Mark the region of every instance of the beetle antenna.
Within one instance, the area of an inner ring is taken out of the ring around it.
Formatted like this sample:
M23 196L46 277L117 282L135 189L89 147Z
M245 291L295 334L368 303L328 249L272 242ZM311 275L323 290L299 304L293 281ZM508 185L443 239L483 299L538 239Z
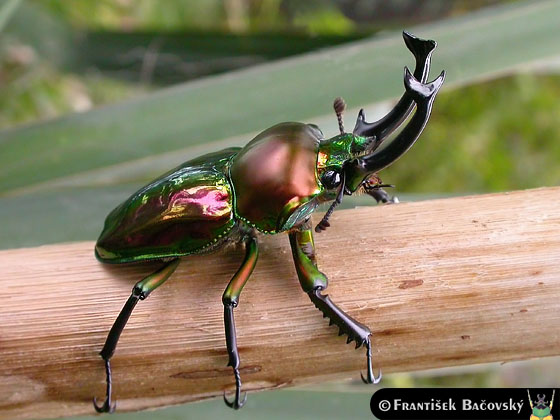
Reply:
M346 103L343 98L339 97L338 97L334 100L333 105L333 107L335 111L337 117L340 134L345 134L343 122L343 116L342 118L343 113L346 108Z

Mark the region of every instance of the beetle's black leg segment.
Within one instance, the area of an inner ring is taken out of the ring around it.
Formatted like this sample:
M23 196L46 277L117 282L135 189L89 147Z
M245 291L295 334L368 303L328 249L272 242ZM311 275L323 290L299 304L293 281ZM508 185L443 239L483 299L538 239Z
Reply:
M346 193L345 182L345 176L344 172L341 173L339 190L337 194L335 199L327 211L322 219L315 228L315 232L319 233L322 231L327 229L331 225L328 221L335 209L342 201L345 191Z
M371 333L368 327L360 323L351 317L331 301L328 295L322 295L321 291L327 288L327 278L317 267L315 255L315 250L312 232L310 225L306 224L299 229L291 231L289 235L292 252L299 280L302 288L308 295L316 307L322 312L324 317L330 318L330 325L334 324L340 328L339 335L345 334L348 335L347 344L352 341L356 341L356 348L365 345L367 350L367 378L370 383L378 383L381 378L381 373L376 377L374 377L371 360Z
M366 189L366 193L372 197L378 202L376 203L398 203L399 201L397 197L391 197L384 189L380 188L375 188L367 190Z
M234 400L230 402L227 398L225 392L223 397L225 402L230 408L239 409L246 403L247 395L241 396L241 381L239 369L240 361L237 345L236 336L236 331L233 310L238 304L240 294L244 286L252 273L258 258L258 243L256 237L249 235L245 240L245 247L246 251L244 260L241 266L232 278L223 294L222 301L224 305L224 321L227 351L229 356L228 366L232 367L234 372L236 387L235 396Z
M93 400L94 408L98 413L107 412L112 413L116 407L116 403L111 404L112 390L112 377L110 363L110 359L113 355L117 345L120 336L134 308L139 300L144 300L154 290L166 281L176 269L180 261L178 258L166 263L162 268L146 277L135 285L130 296L119 314L108 335L103 348L100 354L105 363L106 373L106 398L104 402L100 407L95 397Z
M228 366L232 366L234 374L236 387L234 401L229 401L226 396L226 392L224 391L223 397L225 404L229 407L237 410L243 406L248 398L246 392L241 398L241 388L242 384L239 370L240 360L237 348L235 323L233 314L234 304L224 304L224 319L227 350L228 348L229 359Z
M374 374L371 361L372 357L371 344L371 340L366 341L366 346L367 352L366 350L367 362L367 374L366 378L361 372L361 377L363 382L367 384L375 384L379 383L382 377L381 369L377 377Z
M116 403L112 404L111 402L112 388L112 377L110 363L109 359L105 359L106 381L106 398L103 404L100 407L97 403L97 400L94 396L93 402L95 410L99 413L105 412L112 413L116 410Z

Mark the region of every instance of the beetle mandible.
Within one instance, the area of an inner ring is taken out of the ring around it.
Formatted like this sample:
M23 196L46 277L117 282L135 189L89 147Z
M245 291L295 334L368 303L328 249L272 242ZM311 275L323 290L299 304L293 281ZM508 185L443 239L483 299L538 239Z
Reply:
M140 189L109 214L95 248L96 257L102 262L115 264L158 260L164 263L160 269L137 283L111 329L100 354L105 363L106 377L106 398L101 407L93 400L97 412L113 412L115 407L111 400L112 380L110 361L120 336L135 306L169 278L180 263L180 257L213 251L232 241L243 243L246 247L244 260L223 293L226 346L236 385L235 397L231 402L224 396L226 404L235 409L242 407L247 398L241 396L240 360L237 348L234 314L241 292L256 264L258 257L257 231L266 234L288 233L296 270L301 286L316 307L348 336L348 342L356 340L356 348L365 345L367 361L366 383L379 383L381 372L376 378L372 366L371 333L368 328L348 315L322 293L327 287L327 278L317 266L310 216L320 203L334 201L314 231L319 232L329 226L328 218L344 196L363 191L380 202L392 201L376 173L391 164L407 151L419 137L429 118L435 97L444 80L444 71L433 82L427 83L431 55L436 46L435 41L419 39L403 31L403 39L416 60L413 76L405 67L405 93L387 115L373 123L367 123L362 109L352 133L345 133L342 120L344 101L337 97L334 106L341 133L327 140L316 125L292 122L280 123L260 133L243 148L235 147L202 156L186 162ZM379 149L383 141L406 120L416 105L416 112L401 131L386 147Z

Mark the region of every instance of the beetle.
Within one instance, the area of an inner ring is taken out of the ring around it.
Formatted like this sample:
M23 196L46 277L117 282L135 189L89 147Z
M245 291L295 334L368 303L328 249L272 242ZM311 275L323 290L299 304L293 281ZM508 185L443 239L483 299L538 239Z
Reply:
M553 420L553 417L551 413L555 394L555 390L553 391L552 396L549 403L545 399L546 395L537 394L537 400L533 401L530 396L529 390L527 390L530 405L532 413L529 420Z
M280 123L261 132L243 148L233 147L192 159L158 178L134 193L107 216L103 230L95 246L95 256L103 263L117 264L158 260L162 262L162 267L137 283L109 332L100 354L105 363L106 379L106 397L102 405L98 405L94 397L94 407L99 412L112 412L116 408L111 399L112 381L110 361L120 336L136 304L145 299L171 276L184 256L216 251L230 241L245 244L245 254L242 264L227 286L222 296L227 351L235 379L236 388L234 400L229 401L224 392L224 402L236 410L244 405L247 395L241 396L240 359L237 347L234 311L238 304L240 294L258 260L257 232L268 234L287 232L300 285L317 308L349 338L347 342L356 341L356 347L366 346L367 374L361 378L367 383L378 383L382 372L376 376L372 367L371 333L369 328L349 316L322 292L327 288L327 278L317 266L310 216L322 202L333 202L315 231L320 232L329 226L328 218L344 196L363 191L380 202L394 201L384 190L377 173L403 155L417 140L428 121L435 97L444 80L444 71L433 82L427 83L432 51L437 47L434 41L421 39L403 31L405 44L415 57L414 75L406 67L404 77L405 93L389 113L376 122L367 123L363 109L359 112L353 133L345 132L342 119L345 103L338 97L334 103L340 134L326 140L317 125L294 122ZM416 112L394 139L385 148L378 148L389 134L402 125L416 105Z

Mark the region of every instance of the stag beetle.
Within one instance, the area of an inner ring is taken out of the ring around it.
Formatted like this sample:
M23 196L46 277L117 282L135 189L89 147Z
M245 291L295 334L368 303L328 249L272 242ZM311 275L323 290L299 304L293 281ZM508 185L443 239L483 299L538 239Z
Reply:
M533 401L530 396L529 390L527 390L530 405L532 412L530 420L554 420L551 414L555 393L555 389L549 402L545 401L546 394L537 394L537 400Z
M377 383L382 375L375 376L372 368L370 330L347 314L322 293L327 287L327 278L317 267L310 217L319 204L335 200L315 230L319 232L329 226L328 218L344 196L363 191L382 203L391 200L376 174L404 154L419 137L429 118L435 97L444 80L444 71L432 83L427 83L431 55L436 45L435 41L419 39L404 31L404 41L416 60L414 76L405 68L404 82L406 91L393 109L384 117L373 123L366 122L364 111L360 110L353 133L344 132L342 116L345 106L343 99L335 100L334 107L338 119L340 134L326 140L317 125L294 122L280 123L260 133L243 148L233 147L193 159L168 172L139 190L117 207L107 216L103 230L95 246L95 255L101 262L114 264L160 260L163 265L159 270L138 282L110 330L100 354L105 363L106 379L106 399L100 407L94 398L95 409L99 412L112 412L116 406L111 403L111 359L122 331L138 301L145 299L171 276L184 256L215 251L231 241L245 244L245 256L240 268L230 281L223 294L226 346L236 385L235 397L230 403L224 394L226 405L235 409L242 407L247 397L241 397L240 358L237 350L234 311L238 304L240 294L258 260L257 232L273 234L287 231L300 284L316 307L348 336L348 343L356 340L356 348L365 345L367 358L367 376L361 378L367 383ZM384 148L378 149L389 134L402 124L416 105L416 112L399 134Z

